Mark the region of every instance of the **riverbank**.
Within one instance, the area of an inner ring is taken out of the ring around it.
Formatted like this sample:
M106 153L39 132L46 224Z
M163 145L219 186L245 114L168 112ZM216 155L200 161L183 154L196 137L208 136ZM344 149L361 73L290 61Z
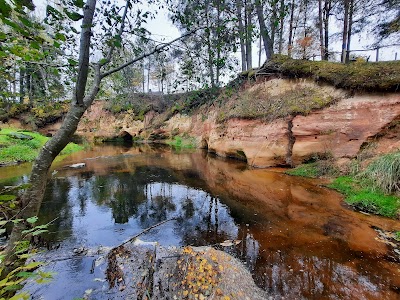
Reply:
M0 166L33 161L36 157L40 149L47 141L49 137L44 136L37 132L25 130L10 127L4 128L4 127L0 129ZM69 143L66 147L59 155L67 155L78 151L83 150L83 146L78 145L74 143Z

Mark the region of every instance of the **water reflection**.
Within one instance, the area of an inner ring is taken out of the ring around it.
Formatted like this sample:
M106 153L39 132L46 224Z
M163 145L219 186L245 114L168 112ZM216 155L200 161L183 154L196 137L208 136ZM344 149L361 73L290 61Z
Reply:
M342 207L337 195L308 181L265 170L250 170L238 162L228 162L208 157L200 153L173 153L165 149L123 149L107 147L96 153L84 154L91 159L80 157L78 161L85 159L87 166L81 170L59 168L57 175L49 183L39 217L43 223L54 220L50 234L45 237L48 243L60 244L60 248L49 252L49 257L57 257L81 245L88 247L113 246L155 224L168 219L177 218L174 222L169 222L145 234L141 238L148 241L157 241L163 245L213 245L241 259L252 273L258 285L268 291L277 299L398 299L400 280L398 264L386 260L387 246L375 240L376 235L371 226L400 230L399 222L354 213ZM52 264L48 267L57 271L58 275L51 285L44 287L28 286L38 296L42 296L46 299L58 299L59 291L66 279L77 276L78 282L74 281L74 291L69 293L68 299L82 296L86 289L100 289L102 285L93 281L100 271L88 276L91 265L89 260L83 259L69 263ZM218 244L229 239L240 240L237 246L224 248ZM98 295L98 299L107 299Z

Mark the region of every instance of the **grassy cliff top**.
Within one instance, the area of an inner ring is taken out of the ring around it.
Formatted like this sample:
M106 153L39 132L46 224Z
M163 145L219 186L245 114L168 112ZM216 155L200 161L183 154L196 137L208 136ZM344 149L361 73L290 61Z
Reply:
M333 85L338 88L373 92L376 91L388 91L392 92L399 91L400 81L400 61L380 62L373 62L357 61L346 64L324 61L313 61L292 59L286 56L280 55L276 55L274 58L267 62L258 70L254 73L274 73L283 75L291 78L308 77L313 78L317 81L325 82Z

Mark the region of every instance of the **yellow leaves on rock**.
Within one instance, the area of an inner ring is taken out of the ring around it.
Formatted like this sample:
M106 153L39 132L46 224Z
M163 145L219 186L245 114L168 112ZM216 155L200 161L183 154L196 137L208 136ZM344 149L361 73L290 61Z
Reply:
M218 277L220 268L218 268L217 257L211 258L211 260L206 257L203 252L194 251L192 247L185 247L182 251L183 257L177 260L177 267L176 272L180 279L178 282L180 283L182 292L179 292L179 296L183 299L205 299L212 294L213 289L218 285Z

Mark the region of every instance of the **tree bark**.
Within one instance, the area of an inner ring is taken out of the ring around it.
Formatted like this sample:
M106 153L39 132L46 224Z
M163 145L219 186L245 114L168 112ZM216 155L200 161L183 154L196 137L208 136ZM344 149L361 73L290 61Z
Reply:
M324 60L328 60L329 58L329 20L330 14L332 7L332 0L325 0L324 10L323 13L324 33Z
M214 70L213 66L214 56L211 38L211 28L209 19L208 0L205 7L206 21L206 41L208 56L208 66L211 86L214 87L215 85L215 81Z
M354 0L349 0L349 14L348 29L347 38L346 53L346 57L345 62L348 63L349 63L350 57L350 49L352 30L353 20L354 4Z
M290 21L289 28L289 32L288 49L288 56L291 57L293 45L293 32L294 14L295 4L295 0L292 0L291 5Z
M221 1L217 1L217 26L216 32L217 38L217 42L216 49L217 47L216 68L216 85L219 86L220 71L221 67L220 65L221 49L221 34L220 36L221 28L220 22L221 14Z
M246 54L247 70L253 69L252 68L252 40L253 42L252 35L252 12L253 10L251 0L247 0L245 9L246 19Z
M21 199L21 205L22 209L20 217L25 219L33 215L37 215L42 201L47 182L47 176L51 165L55 158L69 142L71 137L74 133L83 114L90 105L99 90L100 80L100 67L98 67L97 75L91 92L86 99L74 99L61 127L51 139L43 146L33 164L29 182L30 186L26 190ZM88 0L85 7L82 27L89 28L89 35L86 31L82 31L81 36L85 34L85 39L81 38L81 42L89 49L91 36L90 32L96 3L96 0ZM20 238L24 226L15 226L10 237L6 252L9 257L13 252L16 243ZM85 51L79 55L81 63L85 64L89 64L89 57ZM84 72L85 68L81 68L81 76L87 77L88 73L88 69ZM74 98L78 96L83 96L83 93L79 91L79 93L75 93ZM80 88L84 90L86 86L79 84Z
M346 54L347 46L348 30L349 10L349 0L344 0L344 19L342 37L342 47L341 62L344 63L346 62Z
M320 46L321 60L323 60L325 56L324 38L324 34L323 25L324 25L323 20L323 15L322 0L318 0L318 26L319 32Z
M20 66L19 75L19 102L22 103L24 102L25 84L25 71L22 66L21 68Z
M265 21L263 13L263 7L261 2L260 1L256 1L256 10L260 28L260 33L262 37L265 51L267 60L271 59L271 58L273 54L273 41L269 35L267 28L265 24Z
M282 54L283 46L283 32L284 28L285 12L285 2L284 0L280 0L280 9L279 24L280 22L279 34L278 53L281 54Z
M239 37L241 52L241 59L242 71L246 71L247 67L246 60L246 58L245 39L244 38L245 34L244 29L242 14L242 0L236 0L236 9L238 21Z

